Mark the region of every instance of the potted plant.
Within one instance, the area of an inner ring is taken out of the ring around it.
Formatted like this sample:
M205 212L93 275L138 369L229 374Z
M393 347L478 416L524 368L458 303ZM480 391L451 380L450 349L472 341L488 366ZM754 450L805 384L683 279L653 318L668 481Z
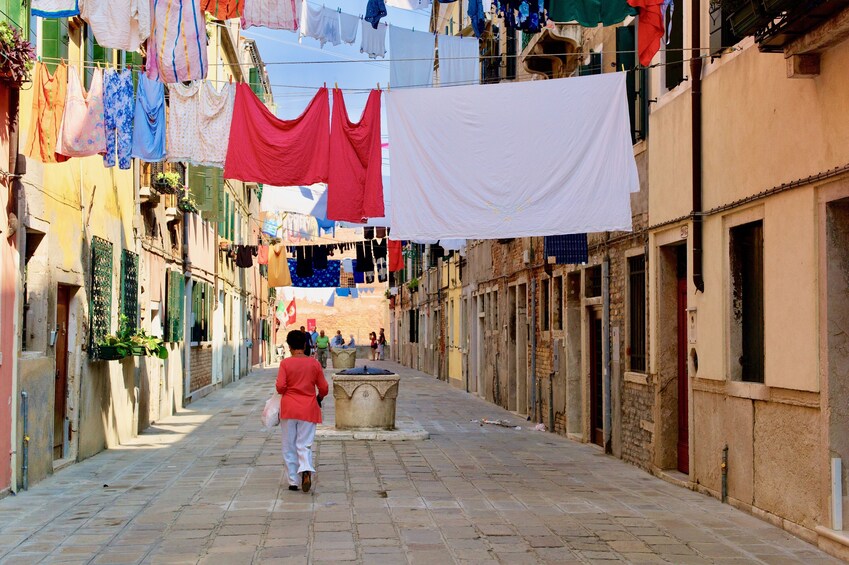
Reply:
M163 360L168 358L168 351L163 340L155 336L151 336L146 333L144 329L140 329L131 337L132 347L132 354L136 356L147 356L156 357Z
M178 207L181 211L189 213L195 213L199 212L197 204L193 199L190 194L185 194L179 199L178 203Z
M30 80L30 73L33 67L35 58L35 51L30 43L22 38L19 30L5 21L0 21L0 51L3 55L0 59L0 81L8 83L14 86L18 86Z
M417 277L413 277L407 284L407 286L410 292L414 292L418 290L419 284L419 280Z
M151 356L165 359L169 356L164 341L160 338L148 335L143 329L134 330L130 327L126 316L122 314L119 318L119 327L116 333L104 337L96 346L96 358L102 360L119 360L129 356Z
M154 180L154 186L159 192L169 194L174 194L182 188L182 179L180 173L173 171L166 172L161 172L157 174Z

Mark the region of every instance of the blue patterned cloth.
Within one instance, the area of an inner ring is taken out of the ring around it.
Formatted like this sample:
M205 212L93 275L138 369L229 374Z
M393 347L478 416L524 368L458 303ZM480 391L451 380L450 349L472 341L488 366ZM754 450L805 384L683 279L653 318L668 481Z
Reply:
M292 280L292 287L314 288L339 287L340 281L340 260L332 260L328 261L328 268L323 270L314 270L312 277L302 278L297 276L297 264L296 259L289 258L288 264Z
M166 125L164 84L157 80L148 79L143 73L138 76L138 85L134 119L132 156L148 162L158 162L164 160L166 153L166 139L165 135Z
M116 151L119 168L125 170L131 168L131 161L133 145L133 128L135 104L132 71L127 68L120 72L110 68L105 71L104 82L104 122L106 138L106 153L103 158L105 167L113 167L116 163Z
M588 252L587 233L577 234L551 236L544 237L545 253L545 258L556 257L556 264L580 264L588 262Z
M365 17L363 19L371 24L374 29L377 29L380 19L386 16L387 12L384 0L368 0Z

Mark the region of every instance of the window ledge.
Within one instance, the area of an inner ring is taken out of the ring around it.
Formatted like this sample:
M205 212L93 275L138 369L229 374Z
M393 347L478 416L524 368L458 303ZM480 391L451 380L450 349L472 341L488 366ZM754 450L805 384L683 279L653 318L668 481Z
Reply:
M644 138L633 145L634 158L641 154L645 152L648 148L647 142Z
M643 385L648 385L648 375L644 373L632 372L629 371L624 373L624 380L631 383Z
M738 381L728 381L726 387L726 393L730 396L755 400L761 400L765 401L769 400L769 387L762 383L758 383Z

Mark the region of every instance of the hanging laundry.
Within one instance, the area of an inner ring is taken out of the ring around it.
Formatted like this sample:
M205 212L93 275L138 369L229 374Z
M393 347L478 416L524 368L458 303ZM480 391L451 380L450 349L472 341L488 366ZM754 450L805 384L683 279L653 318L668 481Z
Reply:
M337 288L336 291L337 296L342 297L349 297L350 295L350 288Z
M57 65L52 76L44 63L36 62L33 74L33 98L31 118L25 149L25 154L29 157L45 163L61 162L67 160L64 156L56 155L56 150L65 109L68 81L68 68L65 64Z
M384 0L368 0L365 15L363 19L371 25L373 29L377 29L380 19L386 16L387 12Z
M163 82L169 84L204 79L208 73L207 52L206 21L198 0L156 0L152 5L152 34L148 39L146 47L147 62L147 77L152 78L158 75Z
M440 86L452 86L474 84L480 84L480 42L474 37L439 35L437 39L439 56L439 80Z
M410 11L420 10L429 8L431 4L431 0L386 0L386 5Z
M365 284L365 272L359 270L358 265L358 261L353 261L354 267L353 280L355 284Z
M484 8L482 0L469 0L469 3L467 13L470 19L475 37L479 39L485 29L486 21ZM440 55L442 53L440 49Z
M561 23L570 22L576 22L584 27L595 28L600 24L604 26L610 26L622 22L627 16L636 14L635 10L629 6L627 0L549 0L548 15L551 20Z
M329 100L327 88L321 88L301 116L293 120L284 121L277 118L259 100L246 83L238 85L224 173L225 178L281 186L309 185L320 182L326 182L329 157Z
M549 236L544 237L544 255L546 259L554 257L556 264L583 264L588 262L588 242L586 233Z
M244 9L244 0L201 0L201 9L210 14L214 19L223 20L233 19L241 16Z
M342 260L342 271L346 273L353 273L354 269L353 265L354 263L353 259L347 258Z
M336 222L332 220L328 220L317 218L316 217L316 221L319 229L319 235L322 233L328 233L335 237Z
M296 273L299 278L308 278L312 276L314 272L313 261L313 255L312 246L300 246L296 248Z
M327 245L318 245L313 247L312 252L313 268L317 270L323 270L327 268L328 262L328 254L329 250Z
M356 243L356 263L355 272L366 272L374 270L374 264L372 254L372 249L371 242L361 241Z
M372 253L374 257L379 282L386 282L388 276L387 253L387 239L375 239L372 243Z
M390 272L397 272L403 270L404 266L404 261L402 247L402 242L399 240L387 240L388 260Z
M165 133L166 129L164 85L161 81L149 79L143 74L138 77L138 84L135 104L132 146L132 157L149 162L159 162L165 158Z
M218 91L212 81L204 81L200 89L199 95L197 126L197 139L196 152L188 162L196 165L223 168L226 159L227 147L227 141L230 130L235 99L235 85L225 82Z
M189 161L197 154L199 142L198 133L198 113L200 100L198 95L203 84L198 80L187 85L175 83L169 86L169 102L167 132L167 160L173 162L180 162Z
M299 277L296 272L297 267L295 259L289 259L289 265L292 278L292 286L304 288L327 288L340 286L340 261L328 261L328 268L324 270L315 270L311 277Z
M148 0L126 0L119 2L112 0L83 0L80 11L81 18L87 22L99 46L133 52L139 51L140 45L150 36L151 22L150 12L151 4Z
M363 274L365 274L365 284L373 284L375 279L375 275L374 271L369 271Z
M117 153L117 161L120 169L125 170L131 168L134 116L135 107L134 94L133 73L129 68L119 72L110 68L105 71L104 78L104 120L106 151L103 158L105 168L115 167Z
M434 62L434 36L430 33L412 31L394 26L389 26L390 45L392 50L392 56L390 60L390 85L398 88L417 87L428 87L432 85Z
M385 43L386 39L387 24L380 24L376 29L363 19L361 22L361 43L360 52L368 54L369 58L385 57L386 51Z
M626 73L607 73L570 80L534 81L448 88L394 89L387 96L387 118L392 146L390 165L392 172L392 237L407 240L452 238L491 239L631 229L630 195L640 187L631 139L631 132L625 85ZM486 119L509 106L519 100L558 128L528 130L518 122L505 123ZM469 167L469 163L502 152L509 139L510 158L493 161L486 167ZM576 138L562 138L561 131L594 131L592 142ZM422 151L423 140L439 140L438 150ZM548 163L548 167L516 167L517 163Z
M629 5L638 9L638 51L640 65L648 66L660 48L661 41L665 33L663 10L665 0L627 0Z
M292 286L292 282L285 245L279 243L272 246L269 251L268 260L268 284L269 288Z
M363 235L365 240L373 240L374 238L374 227L364 227L363 230Z
M69 73L67 96L64 106L65 110L59 137L56 148L57 153L66 157L83 157L106 153L106 144L104 122L103 71L98 68L92 70L91 86L86 94L83 90L77 69L72 68Z
M31 0L30 6L32 15L44 18L63 18L72 17L80 14L79 4L78 0Z
M308 1L302 1L300 10L299 33L299 38L308 37L321 41L323 29L323 15L324 17L323 7L313 6Z
M278 232L280 228L280 223L276 217L267 217L263 222L260 232L270 237L277 237Z
M300 25L295 0L246 0L241 22L242 29L248 29L253 26L259 26L274 29L296 31ZM303 0L303 4L308 3Z
M336 46L342 44L340 27L339 12L330 8L322 8L322 21L321 46L323 46L326 42Z
M438 243L441 248L445 251L460 251L464 247L466 243L466 239L440 239Z
M257 265L268 265L269 246L265 245L259 245L257 248Z
M326 217L327 198L327 188L325 184L321 183L308 186L290 186L284 187L264 185L260 207L261 211L274 212L292 212L314 216L317 220Z
M371 91L360 121L353 124L349 119L341 90L334 88L332 122L330 136L330 161L328 179L327 219L357 222L370 217L382 217L384 213L383 199L380 102L381 92L376 90Z
M536 33L540 31L545 24L546 19L544 3L539 0L496 0L496 9L497 13L503 16L505 26L510 29L522 30L528 33ZM595 2L599 0L589 0Z
M239 245L237 248L235 266L242 268L249 268L253 266L253 256L257 256L257 250L256 246L244 245Z
M377 239L381 239L385 238L388 234L388 228L384 227L376 227L375 230L375 238Z
M360 25L360 19L356 15L339 12L340 34L341 41L350 45L355 43Z

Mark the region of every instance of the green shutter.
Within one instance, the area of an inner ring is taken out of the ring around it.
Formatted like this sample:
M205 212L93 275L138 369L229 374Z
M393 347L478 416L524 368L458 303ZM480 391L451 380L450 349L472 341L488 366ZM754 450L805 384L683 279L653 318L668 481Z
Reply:
M636 58L635 53L636 49L635 30L635 26L621 26L616 29L616 71L626 70L626 88L629 110L631 129L632 143L636 143L638 137L636 123L636 100L635 77Z
M123 249L121 257L121 266L120 295L121 305L120 312L127 317L127 326L135 330L137 326L138 310L138 264L139 258L137 254L125 249Z
M167 342L177 342L183 340L183 327L185 295L185 281L181 273L173 270L167 271L166 322L164 333L164 340Z
M28 23L27 8L22 5L22 0L0 0L0 21L4 21L20 29L23 33L23 37L27 37L27 31L26 27Z
M251 67L249 71L249 84L252 90L260 99L264 101L264 94L261 81L260 80L259 70L255 67Z
M86 37L85 41L86 49L85 89L90 87L94 69L97 63L101 63L101 66L108 66L112 61L112 49L103 47L98 44L90 26L86 25Z
M110 332L111 322L111 310L113 287L113 246L111 242L95 236L91 243L91 283L89 313L90 341L93 357L97 357L96 344Z
M44 59L48 69L53 72L57 66L59 60L68 58L68 47L69 41L68 22L68 18L60 18L56 19L50 18L42 20L41 55Z

